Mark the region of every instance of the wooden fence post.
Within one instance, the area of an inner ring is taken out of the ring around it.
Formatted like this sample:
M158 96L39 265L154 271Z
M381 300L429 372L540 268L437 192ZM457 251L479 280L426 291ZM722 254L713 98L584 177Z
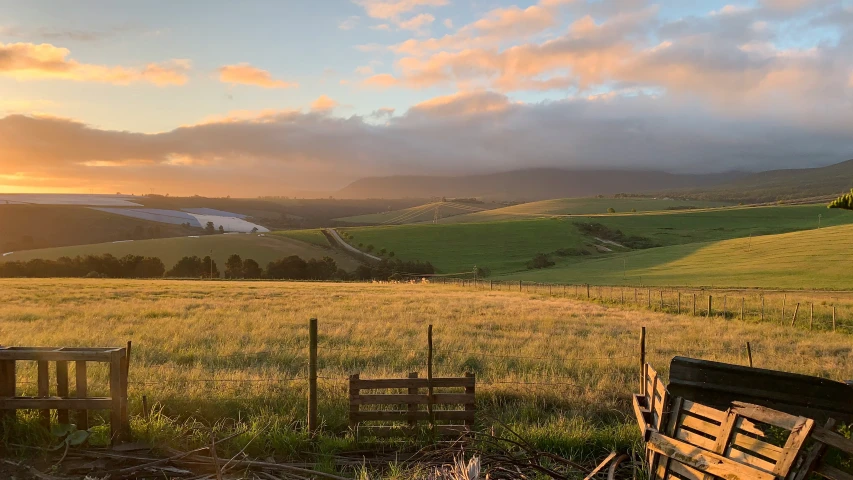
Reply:
M587 299L591 298L590 297L590 285L588 284L586 284L587 295Z
M810 315L809 330L812 330L813 326L814 318L814 306L813 302L810 302Z
M664 297L663 290L660 290L660 310L663 311L664 311Z
M792 318L791 325L789 326L793 327L795 323L797 316L800 304L799 301L796 305L795 311Z
M434 435L435 431L435 419L433 406L434 398L434 389L432 384L433 374L433 326L431 323L428 327L428 371L427 369L428 377L428 400L427 404L431 431Z
M832 309L832 329L834 333L836 330L836 306L833 306Z
M472 382L472 386L465 388L465 393L473 398L475 397L476 393L476 382ZM465 411L476 411L476 405L468 403L469 404L465 404ZM473 420L465 419L465 425L472 428L474 424ZM466 378L475 378L475 374L471 372L468 372L465 374Z
M696 295L697 294L693 293L693 297L692 308L693 312L692 313L693 316L696 316Z
M5 397L12 397L16 396L16 364L15 360L0 360L0 396ZM16 410L2 410L0 413L0 421L6 418L14 421L16 414Z
M763 322L765 319L765 298L763 294L761 296L761 321Z
M519 292L523 291L522 290L522 282L523 281L519 280Z
M317 384L318 338L318 320L312 317L309 321L309 391L308 414L308 429L311 436L315 435L318 427L318 416L317 411L318 407Z
M709 295L708 300L708 308L707 317L709 317L709 319L712 315L712 297L713 296Z
M634 288L634 303L636 304L640 303L638 301L638 292L637 288Z
M727 295L724 295L723 298L724 301L723 306L722 313L723 311L723 317L727 319Z
M680 315L681 313L681 293L679 290L677 293L677 314Z
M647 306L650 310L651 309L651 288L647 289Z
M119 441L123 430L122 424L123 420L121 416L122 408L122 390L121 386L122 366L121 351L115 351L111 353L111 359L109 367L110 381L110 393L112 400L112 405L110 413L111 417L111 443L114 444Z
M741 307L740 316L741 321L744 321L745 319L745 297L742 297Z
M354 383L358 381L361 376L357 373L350 376L349 394L350 396L350 413L349 424L357 443L358 440L358 421L359 405L353 401L354 397L360 394L360 389L354 388Z
M645 396L646 392L646 385L644 371L645 373L646 353L646 328L644 325L641 330L640 349L640 375L641 391Z
M780 324L784 324L785 318L785 311L786 295L783 295L783 299L781 311L781 319Z
M752 367L753 367L753 361L752 357L750 341L746 343L748 358L749 366Z

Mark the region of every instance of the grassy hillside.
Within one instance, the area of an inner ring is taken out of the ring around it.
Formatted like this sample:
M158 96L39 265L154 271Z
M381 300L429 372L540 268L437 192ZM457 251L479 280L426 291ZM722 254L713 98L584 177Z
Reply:
M434 202L405 209L335 219L336 221L355 224L408 224L433 221L437 209L440 218L459 216L464 216L473 212L479 212L485 209L494 208L496 204L479 204L475 205L450 202Z
M603 256L571 262L559 267L513 274L507 278L542 282L626 285L745 287L841 289L849 289L853 283L853 257L846 246L853 244L853 226L845 225L783 234L672 246Z
M816 168L777 170L757 173L728 182L713 186L665 192L661 195L665 195L714 200L722 200L752 202L769 202L810 197L837 195L848 192L853 186L853 159L837 164Z
M618 213L630 213L633 208L636 212L685 210L699 208L711 208L725 206L731 204L722 202L661 199L643 198L565 198L526 203L482 212L466 214L444 219L440 223L464 223L518 219L528 217L563 215L607 214L610 207Z
M783 233L815 228L820 214L823 226L841 225L853 223L853 213L826 209L824 205L800 206L736 208L703 211L623 215L583 216L462 224L432 224L345 228L353 237L352 244L373 245L376 250L384 248L404 259L429 260L444 273L470 271L476 266L490 268L494 274L525 270L527 262L538 253L550 253L562 248L588 250L593 256L613 254L599 252L594 244L602 244L578 229L574 222L597 222L614 231L618 229L625 235L642 237L655 244L665 246L724 240L733 238ZM559 262L578 261L575 257L555 258Z
M278 231L267 235L274 235L292 239L326 248L330 248L331 246L326 236L322 233L321 229L307 229L303 230L298 230Z
M149 229L158 229L160 238L191 235L193 230L176 225L165 224L116 215L79 206L29 205L0 204L0 253L27 249L66 246L116 241L131 238L150 238ZM143 237L135 237L138 228L142 229Z
M37 258L46 259L54 259L64 256L72 257L80 255L99 255L108 253L118 257L129 254L160 257L168 269L182 257L195 255L202 257L211 254L218 265L222 266L229 255L237 253L244 258L252 258L264 266L269 262L286 256L297 255L305 259L327 256L334 258L340 267L351 271L359 264L349 257L332 250L282 236L269 235L263 236L240 234L236 235L221 235L203 236L196 238L187 237L115 243L109 243L33 250L20 252L4 257L0 261L24 261Z

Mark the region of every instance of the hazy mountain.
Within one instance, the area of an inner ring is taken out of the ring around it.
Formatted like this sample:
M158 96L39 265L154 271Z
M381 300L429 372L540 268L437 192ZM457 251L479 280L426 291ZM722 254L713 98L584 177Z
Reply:
M853 159L840 163L816 168L774 170L751 174L720 184L707 187L681 189L673 191L662 191L659 195L710 200L729 200L745 202L773 202L773 201L837 195L848 192L853 186Z
M535 168L490 174L458 176L404 176L368 177L354 182L334 194L335 198L394 198L455 197L479 197L491 200L531 201L558 198L588 196L602 194L633 193L703 187L719 184L743 177L743 173L709 174L676 174L646 170L574 170L550 168Z

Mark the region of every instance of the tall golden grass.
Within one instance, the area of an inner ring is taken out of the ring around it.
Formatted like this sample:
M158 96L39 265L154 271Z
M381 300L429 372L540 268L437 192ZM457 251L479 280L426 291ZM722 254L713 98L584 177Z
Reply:
M664 376L674 354L746 364L745 342L750 341L756 366L838 379L853 379L853 343L849 334L786 328L776 323L664 314L517 291L488 291L432 284L348 284L310 283L17 279L0 281L0 344L23 346L119 346L130 340L134 343L130 372L130 409L135 436L184 446L207 441L186 425L190 420L224 429L246 427L261 434L249 451L260 454L272 452L296 454L308 444L303 429L307 405L308 319L319 318L320 414L328 451L347 446L347 376L357 372L364 378L402 377L411 371L426 375L428 324L434 325L436 375L451 376L476 372L480 422L487 427L497 418L542 448L576 457L592 456L614 448L626 448L638 439L629 406L629 394L637 389L639 373L638 341L641 326L648 327L648 359ZM19 394L35 394L35 366L25 364L19 372ZM106 370L90 369L91 395L106 394ZM144 420L141 399L145 395L156 414ZM251 435L235 440L239 448Z

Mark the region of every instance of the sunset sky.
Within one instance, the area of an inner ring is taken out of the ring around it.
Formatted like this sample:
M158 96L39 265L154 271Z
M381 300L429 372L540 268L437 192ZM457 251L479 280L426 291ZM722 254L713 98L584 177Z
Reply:
M128 0L0 0L0 192L65 192L191 194L233 196L289 195L299 191L331 192L362 176L404 174L457 174L542 166L655 168L675 172L709 172L819 166L853 158L853 0L764 0L748 2L611 0L468 1L456 0L324 0L320 1Z

